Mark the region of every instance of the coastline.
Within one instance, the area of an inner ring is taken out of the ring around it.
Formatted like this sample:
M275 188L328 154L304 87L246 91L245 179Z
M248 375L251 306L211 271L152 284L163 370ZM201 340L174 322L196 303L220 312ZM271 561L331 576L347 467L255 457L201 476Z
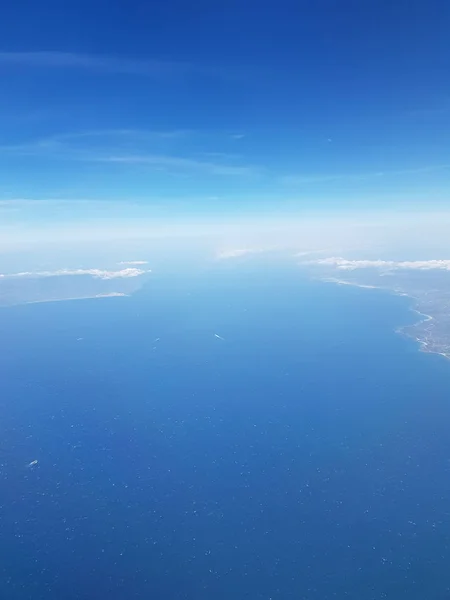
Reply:
M132 294L118 293L107 293L105 294L99 294L66 298L48 298L39 300L21 301L9 304L0 305L0 309L5 309L14 307L19 306L24 306L28 305L50 303L70 301L87 300L92 299L109 298L126 297L130 297Z
M99 294L84 296L65 298L55 298L29 301L21 303L27 305L34 304L38 304L50 302L61 302L68 301L83 300L103 298L128 297L131 295L122 293L117 293L113 293ZM20 304L15 304L16 306Z
M395 296L402 296L407 298L412 301L412 305L408 309L419 316L419 320L412 324L401 326L395 329L395 333L413 340L418 344L418 351L423 353L440 355L446 359L450 360L450 352L441 351L437 349L433 349L430 345L431 340L424 336L417 335L417 330L420 330L421 325L431 321L435 321L435 316L420 311L420 299L402 290L390 288L383 286L370 285L366 284L361 284L331 277L325 278L316 278L320 281L327 283L333 283L336 285L346 285L366 289L375 289L383 291Z

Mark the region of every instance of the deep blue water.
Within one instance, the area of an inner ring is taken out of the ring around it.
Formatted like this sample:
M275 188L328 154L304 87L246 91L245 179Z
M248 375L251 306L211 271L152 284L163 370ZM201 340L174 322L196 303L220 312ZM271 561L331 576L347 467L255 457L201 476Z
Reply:
M0 598L7 600L194 599L398 600L448 599L450 590L450 361L418 352L416 344L393 333L396 327L414 321L406 300L374 291L307 282L293 269L273 267L225 269L187 276L155 277L148 287L133 297L41 304L4 309L0 313L0 542Z

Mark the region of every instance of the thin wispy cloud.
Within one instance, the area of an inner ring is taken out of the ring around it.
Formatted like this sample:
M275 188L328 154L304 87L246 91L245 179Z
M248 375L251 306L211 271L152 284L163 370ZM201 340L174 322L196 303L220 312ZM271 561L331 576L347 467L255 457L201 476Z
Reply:
M341 181L346 182L386 178L394 176L417 175L450 170L450 162L449 164L429 165L422 167L389 171L377 171L357 174L357 173L316 174L310 175L289 175L281 177L281 183L287 185L292 185L297 186L320 183L324 183Z
M145 165L162 169L182 171L202 171L213 175L236 176L248 175L247 176L257 175L259 171L257 168L249 166L239 166L229 165L174 156L156 155L125 155L121 156L98 157L96 160L101 162L118 163L132 165Z
M62 157L82 151L88 152L94 149L110 150L112 146L118 148L132 145L156 145L171 140L175 141L186 137L193 132L186 130L148 130L115 128L117 129L105 129L59 133L17 144L0 145L0 153L8 155L30 156L35 155L39 156L48 153L57 152L57 156Z
M32 141L15 145L0 146L0 154L11 156L23 156L72 161L108 163L146 166L156 170L169 172L196 172L222 176L253 176L261 174L261 170L258 166L239 164L242 157L219 152L196 152L189 156L179 156L177 141L188 136L191 132L184 130L162 131L144 131L129 129L112 129L63 133ZM210 156L213 160L203 159L202 156L206 157Z
M187 63L159 60L145 60L104 55L99 55L52 51L39 51L35 52L0 52L0 66L24 67L54 69L69 69L88 70L96 72L156 77L185 74L204 71L216 74L214 70Z
M183 129L165 130L131 129L133 128L114 128L110 129L97 129L85 131L60 133L41 140L41 144L45 142L49 143L54 142L66 142L74 140L81 140L90 138L99 140L111 138L123 139L127 141L131 140L140 141L148 141L177 139L184 138L193 133L192 130Z
M0 200L0 209L14 207L18 208L45 207L54 208L60 206L76 206L85 205L90 208L95 207L101 208L106 207L109 211L112 208L111 201L107 199L73 198L70 197L66 198L12 198ZM137 201L127 199L127 206L139 205Z
M406 113L407 116L412 117L434 117L438 116L447 115L450 113L450 98L446 97L447 98L441 98L439 102L434 106L423 107L410 110Z
M361 175L351 174L328 174L306 175L308 174L300 175L290 175L284 176L280 178L281 184L297 186L319 183L324 183L342 180L351 181L355 181L367 179L369 177L379 177L383 175L382 173L375 173L370 175L366 174Z
M246 82L252 72L257 73L255 69L239 66L220 66L168 60L161 58L145 58L113 55L70 52L54 50L19 52L0 52L0 67L6 67L57 70L76 70L104 74L125 75L168 79L173 78L177 79L195 76L218 78L222 80Z

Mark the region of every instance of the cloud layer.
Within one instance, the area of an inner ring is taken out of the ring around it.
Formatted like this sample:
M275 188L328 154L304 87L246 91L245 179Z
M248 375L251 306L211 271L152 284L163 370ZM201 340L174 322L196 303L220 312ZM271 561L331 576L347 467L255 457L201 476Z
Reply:
M308 261L302 264L313 264L334 267L341 270L352 270L368 268L372 268L384 270L430 270L434 269L450 271L450 259L437 259L417 261L403 261L381 260L350 260L340 257L331 257Z
M90 276L99 279L107 280L119 278L130 278L139 276L151 271L148 270L144 270L136 268L125 268L125 269L114 271L95 269L62 269L54 271L21 272L12 274L0 274L0 278L42 278L49 277L72 276L81 276L79 275Z

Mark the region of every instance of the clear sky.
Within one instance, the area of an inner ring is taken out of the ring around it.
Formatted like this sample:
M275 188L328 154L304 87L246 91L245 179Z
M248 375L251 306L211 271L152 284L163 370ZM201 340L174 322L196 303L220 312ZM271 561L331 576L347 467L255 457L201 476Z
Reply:
M220 2L76 0L72 1L29 0L4 4L0 26L0 198L4 219L30 209L31 201L66 200L66 218L87 209L81 200L149 205L163 211L193 214L292 209L324 210L359 209L443 205L448 200L450 179L450 34L450 3L446 0L325 0L261 2L229 0ZM34 220L50 212L28 211Z

